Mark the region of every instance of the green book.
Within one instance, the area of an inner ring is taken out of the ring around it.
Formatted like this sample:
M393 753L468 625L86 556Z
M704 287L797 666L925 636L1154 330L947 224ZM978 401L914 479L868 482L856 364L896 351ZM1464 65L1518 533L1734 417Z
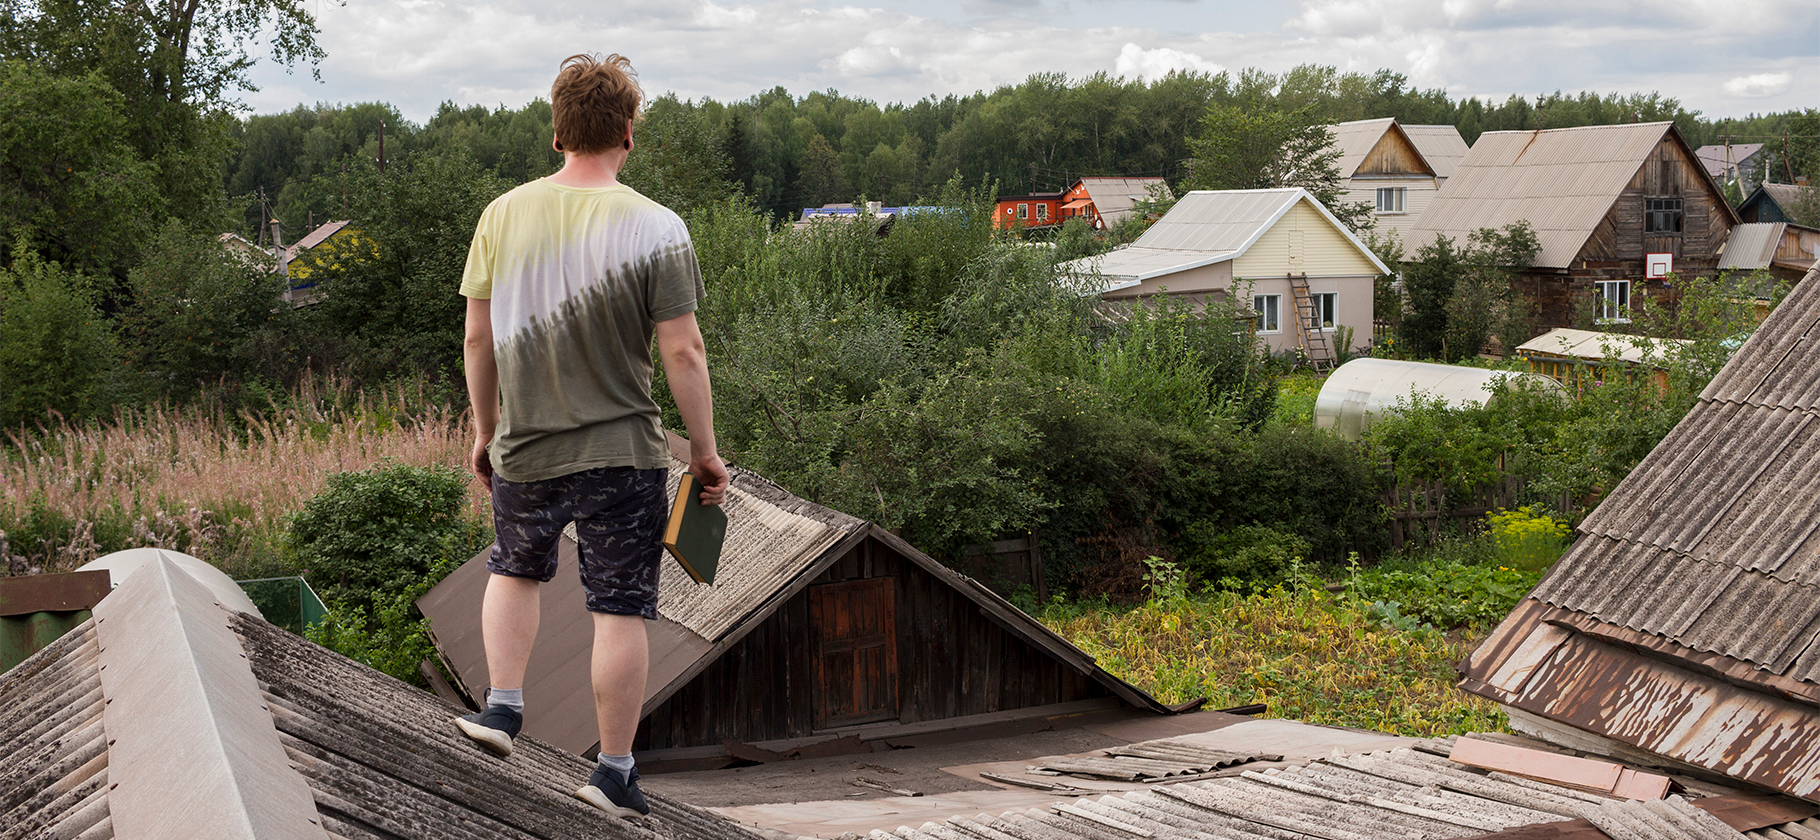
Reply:
M720 506L704 506L700 500L700 486L692 474L683 473L663 537L664 546L696 583L713 583L726 533L728 518Z

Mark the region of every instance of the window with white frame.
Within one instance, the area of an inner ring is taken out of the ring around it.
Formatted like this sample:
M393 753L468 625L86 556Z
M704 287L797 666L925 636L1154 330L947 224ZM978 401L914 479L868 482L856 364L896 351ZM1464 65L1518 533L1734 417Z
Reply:
M1407 187L1385 187L1376 189L1376 211L1381 214L1400 214L1406 212L1406 205Z
M1311 301L1313 305L1310 328L1329 331L1334 329L1337 321L1337 293L1318 293L1311 295Z
M1280 301L1281 295L1275 294L1254 295L1254 310L1257 314L1255 324L1256 331L1262 333L1275 333L1281 331L1280 312Z
M1596 281L1599 297L1598 308L1600 321L1611 323L1628 323L1630 310L1629 301L1631 286L1631 281L1627 280Z
M1046 220L1048 217L1048 204L1037 204L1035 207L1035 216L1037 220Z
M1016 217L1021 220L1029 218L1029 205L1027 204L1021 203L1017 205L1017 210Z

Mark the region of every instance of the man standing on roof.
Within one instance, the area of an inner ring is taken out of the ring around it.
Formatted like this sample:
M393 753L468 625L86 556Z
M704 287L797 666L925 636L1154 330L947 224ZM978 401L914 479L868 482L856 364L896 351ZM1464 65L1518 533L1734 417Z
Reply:
M632 131L643 97L627 58L574 55L563 62L551 93L556 148L565 161L558 173L518 187L492 202L479 220L459 290L468 298L464 360L477 433L470 465L492 494L497 538L481 615L490 683L484 711L456 719L459 729L489 751L506 757L522 725L524 675L539 622L539 585L555 576L560 533L574 522L587 607L594 617L592 680L600 738L599 765L575 795L619 817L648 814L630 752L644 696L648 657L644 620L655 618L669 450L651 392L653 335L691 444L690 471L702 482L704 504L721 503L729 478L715 447L711 393L703 343L694 313L705 292L687 229L677 215L617 181L633 145Z

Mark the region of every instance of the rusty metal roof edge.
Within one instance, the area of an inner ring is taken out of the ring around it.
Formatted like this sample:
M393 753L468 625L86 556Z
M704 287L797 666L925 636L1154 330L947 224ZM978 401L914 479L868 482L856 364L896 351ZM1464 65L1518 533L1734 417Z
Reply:
M1609 623L1583 613L1550 606L1551 614L1544 614L1540 619L1544 623L1629 649L1642 656L1660 660L1711 678L1717 679L1745 689L1758 691L1820 708L1820 686L1780 675L1757 664L1721 653L1691 647L1657 635Z
M218 838L327 838L309 786L288 760L241 643L227 625L227 614L203 585L162 556L139 570L94 607L104 707L103 725L109 739L108 806L115 835L142 840L191 838L204 825Z

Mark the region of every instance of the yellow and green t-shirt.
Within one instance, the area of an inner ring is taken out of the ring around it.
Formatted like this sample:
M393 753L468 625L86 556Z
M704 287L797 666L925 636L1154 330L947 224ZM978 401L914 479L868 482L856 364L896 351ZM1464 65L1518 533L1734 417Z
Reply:
M490 450L496 473L510 481L538 481L597 467L628 466L644 469L668 467L669 452L650 390L653 367L651 344L655 323L694 312L705 292L686 226L676 214L628 187L572 188L537 179L494 199L480 218L459 289L467 298L491 298L491 319L500 385L502 415Z

